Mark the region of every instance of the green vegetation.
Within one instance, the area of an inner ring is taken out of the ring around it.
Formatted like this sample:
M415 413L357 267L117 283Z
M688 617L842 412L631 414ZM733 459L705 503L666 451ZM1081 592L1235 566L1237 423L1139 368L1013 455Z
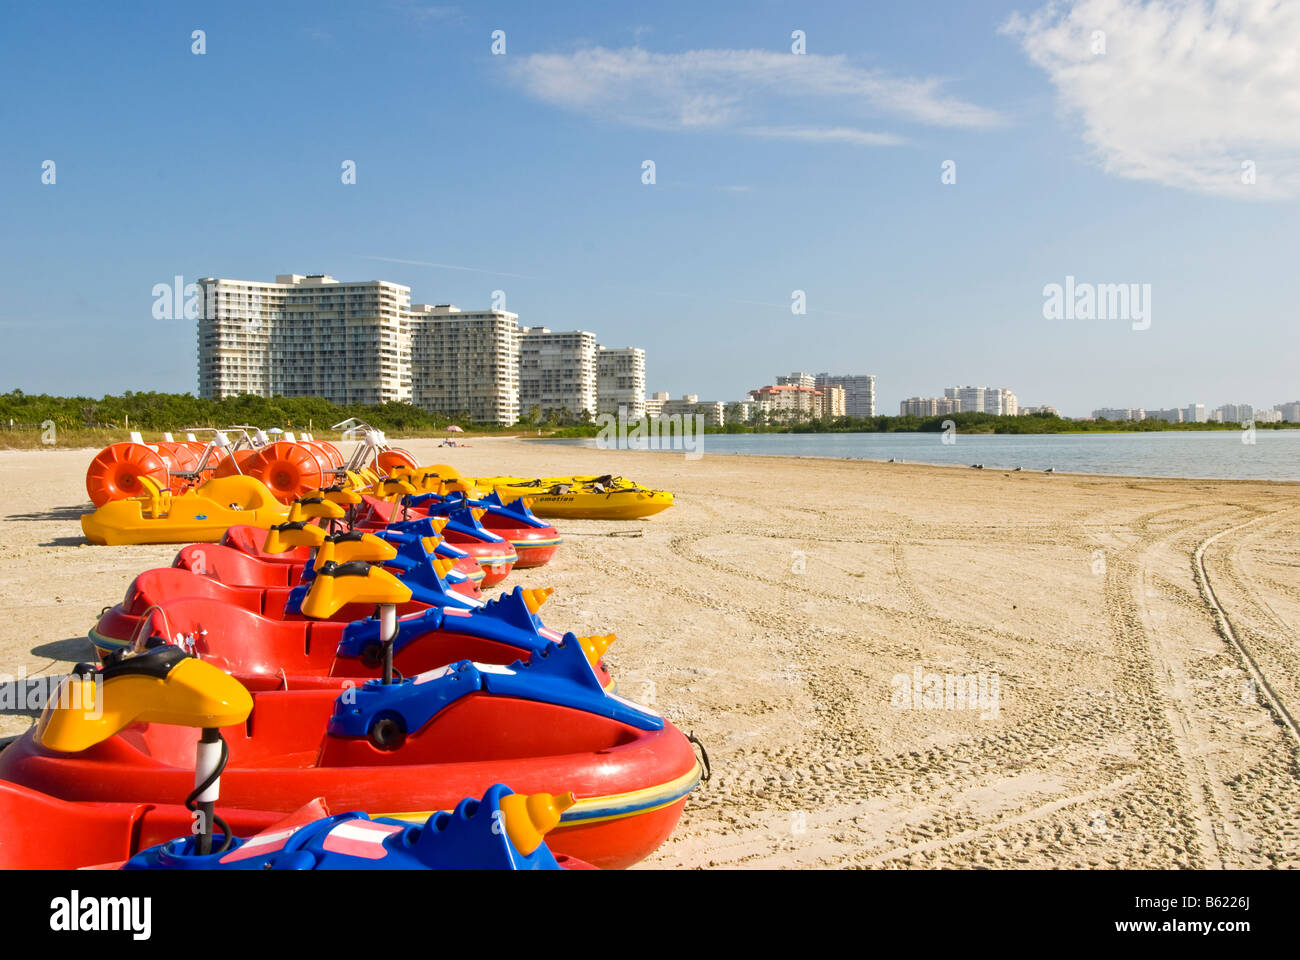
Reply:
M328 428L353 416L395 437L439 435L448 424L455 423L474 433L513 432L496 424L473 424L466 418L432 414L409 404L394 404L338 406L318 398L261 397L246 395L219 400L201 399L189 394L145 392L95 398L24 394L20 389L0 395L0 446L38 446L43 422L53 421L60 445L102 445L122 439L124 430L141 430L148 439L159 439L162 431L179 431L193 427L224 427L238 424L312 431L317 437L335 437Z
M1080 421L1063 418L1050 413L1037 413L1020 416L1003 416L980 413L960 413L930 417L900 416L880 416L869 418L844 417L827 420L808 419L792 422L730 423L723 427L706 427L706 433L748 434L757 433L839 433L942 432L950 420L962 434L1033 434L1056 433L1183 431L1192 430L1241 430L1241 425L1234 423L1172 423L1156 420L1130 421ZM567 427L550 434L556 437L579 437L596 436L602 427L595 423ZM1300 428L1297 423L1256 423L1256 429L1287 429Z

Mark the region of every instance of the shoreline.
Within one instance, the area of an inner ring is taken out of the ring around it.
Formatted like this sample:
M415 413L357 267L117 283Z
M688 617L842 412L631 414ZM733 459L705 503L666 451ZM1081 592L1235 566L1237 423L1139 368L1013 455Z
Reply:
M1234 478L1193 476L1175 476L1111 473L1056 469L1051 472L986 465L980 472L993 473L1020 474L1024 476L1037 476L1180 482L1251 483L1300 486L1300 479L1238 477ZM972 466L916 460L887 460L863 457L820 456L807 454L731 452L705 453L701 459L709 457L742 457L758 459L824 462L849 464L868 463L889 466L906 466L958 471L971 471ZM550 441L584 450L597 450L601 448L587 446L580 441L593 438L539 438L519 437L524 441ZM607 454L661 454L671 456L682 456L681 450L635 450L619 449L600 451Z
M1096 472L1056 469L1051 472L986 465L981 472L1063 477L1176 482L1262 484L1300 486L1300 479L1237 477L1177 476ZM970 466L919 460L887 460L865 457L850 457L781 453L757 453L730 451L703 455L702 459L709 457L742 457L759 459L882 465L958 471L970 471ZM518 435L482 435L475 438L482 442L515 441L529 443L544 443L613 455L631 454L646 455L660 454L672 457L683 457L680 450L602 449L582 443L593 438L567 438ZM0 456L15 454L85 453L88 460L103 447L70 447L48 446L29 448L0 448ZM474 449L474 444L452 448L439 448L440 437L404 437L393 440L395 446L405 443L431 444L435 460L440 449L446 455ZM1054 436L1054 434L1035 434L1022 436Z

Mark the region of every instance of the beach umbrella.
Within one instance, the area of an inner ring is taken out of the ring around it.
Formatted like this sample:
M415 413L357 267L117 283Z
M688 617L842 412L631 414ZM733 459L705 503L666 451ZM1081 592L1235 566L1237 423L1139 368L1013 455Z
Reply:
M460 426L454 425L449 425L444 429L448 432L464 432Z

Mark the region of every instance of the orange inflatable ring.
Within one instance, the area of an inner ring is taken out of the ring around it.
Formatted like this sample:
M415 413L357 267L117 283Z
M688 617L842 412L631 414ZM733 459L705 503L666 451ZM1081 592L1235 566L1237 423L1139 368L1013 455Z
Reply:
M247 474L249 463L258 451L247 449L240 449L232 455L228 454L224 451L216 468L214 475L218 477L224 477L236 475L242 473Z
M341 468L345 465L345 460L340 450L333 443L323 440L321 441L314 441L317 445L325 449L331 458L332 463L335 468Z
M168 467L163 457L150 446L131 442L119 442L104 448L92 461L86 473L86 491L96 508L112 501L136 496L144 492L139 477L149 477L165 490L169 487Z
M288 503L305 493L321 486L323 479L321 463L310 449L295 442L277 441L258 449L244 468L244 473L262 481L275 498L283 503Z
M197 470L199 463L198 455L194 452L187 442L181 441L170 442L164 441L158 443L159 453L168 464L169 471L193 472ZM175 476L170 476L170 487L173 493L180 493L194 485L196 481L188 480ZM201 482L202 477L196 482Z
M376 469L381 475L388 476L394 468L404 467L414 470L419 464L412 454L402 448L392 448L379 453L376 459Z
M330 481L329 476L336 467L340 467L342 463L335 463L333 455L321 442L310 440L299 440L299 444L310 450L316 457L322 469L327 485Z

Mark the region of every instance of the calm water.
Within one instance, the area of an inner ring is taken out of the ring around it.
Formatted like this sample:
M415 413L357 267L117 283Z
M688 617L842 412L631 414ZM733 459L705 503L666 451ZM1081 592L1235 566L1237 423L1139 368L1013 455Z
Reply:
M1256 430L1254 444L1243 443L1241 431L1087 434L1011 435L957 435L953 444L942 444L940 434L888 433L782 434L741 435L709 434L702 438L703 455L755 454L881 460L895 459L919 463L971 465L981 462L987 468L1042 470L1052 467L1057 471L1148 476L1235 479L1300 480L1300 430ZM595 447L594 437L569 442Z

